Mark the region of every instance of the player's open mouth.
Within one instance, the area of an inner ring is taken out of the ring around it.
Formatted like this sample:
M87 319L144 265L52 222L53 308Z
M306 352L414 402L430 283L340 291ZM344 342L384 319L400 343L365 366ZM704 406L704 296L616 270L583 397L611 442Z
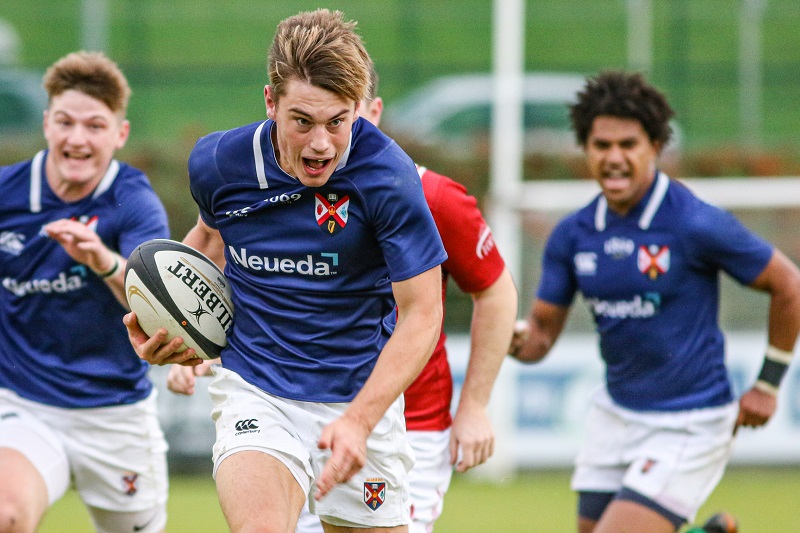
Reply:
M620 170L607 170L602 173L603 179L626 179L630 178L630 174L628 171Z
M313 159L303 158L303 162L306 167L313 173L326 170L325 169L331 161L330 159Z
M88 160L91 156L91 154L72 153L68 152L64 152L63 155L66 159L77 160Z

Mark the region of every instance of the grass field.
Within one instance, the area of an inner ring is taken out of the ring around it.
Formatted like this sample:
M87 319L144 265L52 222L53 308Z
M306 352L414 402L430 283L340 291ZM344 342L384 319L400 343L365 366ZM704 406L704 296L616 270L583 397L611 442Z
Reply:
M436 533L570 533L575 531L574 522L575 495L569 490L569 471L538 471L524 474L499 484L478 482L457 475L447 496L444 513L437 523ZM750 468L731 468L706 505L701 509L699 520L723 509L736 514L740 524L740 533L788 533L800 531L800 515L794 511L800 488L800 468ZM206 477L174 477L171 481L168 533L214 533L227 531L216 497L212 481ZM79 533L92 531L88 517L75 492L70 492L49 511L38 533Z

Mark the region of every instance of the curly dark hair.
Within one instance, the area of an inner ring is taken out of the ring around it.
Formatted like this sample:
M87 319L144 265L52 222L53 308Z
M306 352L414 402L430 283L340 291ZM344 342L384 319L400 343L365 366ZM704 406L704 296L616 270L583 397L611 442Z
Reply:
M669 121L675 114L662 92L646 82L642 74L611 70L601 72L596 77L588 78L584 90L579 92L577 102L570 106L570 117L578 142L582 146L586 144L595 118L602 115L633 119L639 121L652 142L659 142L662 147L666 145L672 133Z

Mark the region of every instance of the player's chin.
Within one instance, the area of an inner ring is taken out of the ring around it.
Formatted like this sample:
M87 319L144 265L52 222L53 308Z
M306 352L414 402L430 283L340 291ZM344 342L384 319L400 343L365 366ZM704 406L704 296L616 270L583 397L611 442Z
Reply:
M308 187L320 187L325 185L329 180L333 172L325 172L327 173L313 175L305 174L298 177L299 181L304 185Z

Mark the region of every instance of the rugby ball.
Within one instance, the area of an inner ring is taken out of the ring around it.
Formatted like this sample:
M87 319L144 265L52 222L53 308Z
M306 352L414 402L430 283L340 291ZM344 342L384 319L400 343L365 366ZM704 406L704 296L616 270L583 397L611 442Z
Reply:
M192 347L200 358L207 359L216 358L227 344L226 334L233 323L233 309L229 284L220 269L202 253L182 243L166 239L153 239L140 244L128 258L125 274L125 294L131 310L135 313L144 332L152 337L160 327L168 330L168 341L179 335L185 341L179 352Z

